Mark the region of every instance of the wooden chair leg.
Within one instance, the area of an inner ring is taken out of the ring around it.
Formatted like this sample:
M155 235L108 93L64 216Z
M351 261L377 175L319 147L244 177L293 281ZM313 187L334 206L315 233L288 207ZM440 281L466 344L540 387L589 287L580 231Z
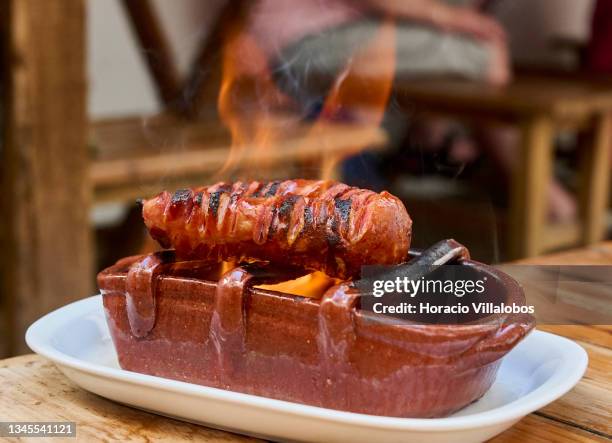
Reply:
M25 330L37 318L60 306L93 293L92 251L89 218L91 188L88 184L88 161L86 140L85 2L81 0L0 0L0 10L2 57L0 64L3 68L0 90L2 100L0 165L2 184L0 235L2 242L0 258L0 283L6 332L0 338L6 345L0 353L9 354L25 352L27 348L24 341Z
M121 4L125 10L132 28L140 44L140 51L148 67L156 88L157 95L164 107L171 108L176 105L179 98L180 77L170 49L170 45L163 30L151 0L122 0Z
M541 245L542 233L546 222L547 196L548 189L552 175L554 129L552 119L545 115L536 115L524 122L522 129L523 136L515 169L513 171L509 217L510 224L509 249L512 259L524 258L538 255L541 251Z
M583 142L580 147L583 155L581 169L580 209L583 220L582 238L585 245L599 242L604 238L606 215L610 190L610 149L612 149L612 116L606 115L596 116L592 132L583 138Z

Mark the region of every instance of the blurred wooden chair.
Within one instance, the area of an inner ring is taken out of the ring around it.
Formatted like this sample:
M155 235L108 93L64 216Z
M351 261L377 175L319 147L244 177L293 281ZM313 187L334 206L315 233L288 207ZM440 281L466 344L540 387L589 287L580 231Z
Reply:
M610 162L609 153L612 142L612 82L580 75L542 74L518 74L510 85L501 88L457 80L398 80L395 85L396 95L400 103L407 108L447 115L457 119L478 122L510 123L518 126L523 134L518 165L512 178L510 204L505 220L509 233L507 237L510 258L522 258L536 256L545 251L575 245L593 244L603 239L608 205L610 178ZM548 225L547 220L547 187L553 172L554 141L558 131L570 129L580 134L582 160L580 167L579 201L581 216L579 222L565 225Z
M519 127L522 133L522 144L517 168L511 181L509 210L500 216L506 229L508 260L537 256L547 251L573 246L593 244L603 239L607 229L612 180L610 150L612 146L612 79L586 71L587 42L561 36L550 39L550 48L577 62L576 70L566 70L538 67L520 67L511 84L502 88L493 87L461 81L435 80L417 81L400 79L396 84L399 100L407 107L445 115L470 122L510 123ZM553 173L555 139L559 132L569 130L578 135L580 164L576 165L579 175L578 185L579 221L569 224L548 224L546 218L547 203L546 188Z

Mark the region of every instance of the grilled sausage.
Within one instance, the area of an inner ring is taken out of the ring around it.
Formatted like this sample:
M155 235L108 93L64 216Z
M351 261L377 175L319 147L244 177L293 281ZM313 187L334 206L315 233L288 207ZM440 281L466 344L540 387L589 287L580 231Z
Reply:
M372 264L398 264L406 259L410 243L412 222L402 202L387 192L377 193L331 181L289 180L264 183L256 182L217 183L212 186L178 190L174 194L163 192L151 199L143 202L143 217L151 236L166 248L175 247L177 256L184 259L204 259L227 260L258 259L323 271L331 276L346 279L358 277L362 266Z

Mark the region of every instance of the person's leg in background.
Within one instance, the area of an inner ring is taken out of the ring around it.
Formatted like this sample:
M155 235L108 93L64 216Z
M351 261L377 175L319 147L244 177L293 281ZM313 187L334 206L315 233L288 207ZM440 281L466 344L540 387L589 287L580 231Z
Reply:
M321 117L321 113L338 77L342 75L356 53L375 36L380 24L377 20L363 20L325 31L317 35L307 37L283 50L272 66L273 75L280 89L295 99L302 118L313 121ZM345 160L341 166L343 180L350 184L380 190L387 186L386 181L379 172L381 160L380 156L366 150L362 153ZM354 112L356 110L346 108L334 116L335 119L355 122L369 119L365 113Z
M442 32L434 28L409 22L398 22L396 29L395 49L396 53L395 82L436 76L457 77L490 84L504 84L510 77L508 49L503 42L485 41L467 36ZM274 75L280 87L298 102L303 118L310 119L318 117L335 78L345 67L357 50L373 38L381 24L372 18L331 29L318 35L308 37L284 51L273 66ZM419 141L419 145L431 150L443 145L448 149L448 157L455 162L468 162L477 156L478 148L484 149L495 161L503 176L509 177L518 153L520 141L517 130L513 128L486 127L478 129L480 145L460 131L453 131L460 136L450 138L446 136L455 125L446 121L430 119L423 124L428 140ZM388 183L380 171L383 160L378 154L365 152L345 161L342 168L345 181L352 184L377 189L387 187ZM566 220L575 216L576 206L574 199L557 181L552 181L549 202L551 219ZM396 142L401 139L409 124L414 125L402 111L390 106L382 123ZM365 74L375 79L379 74L380 64L367 62ZM348 109L345 118L353 121L362 117ZM451 140L450 145L440 141Z
M489 84L505 84L509 79L509 54L506 46L497 42L487 42L457 35L443 34L428 29L410 28L406 29L399 27L398 32L398 60L397 73L398 77L414 78L430 75L447 75L465 78ZM491 126L483 125L475 128L476 140L461 136L454 138L447 148L450 160L458 163L472 161L477 155L479 147L490 156L507 184L518 159L521 140L518 129L511 126ZM577 215L577 201L557 179L553 178L550 183L548 196L549 217L552 221L565 222L574 220ZM428 125L435 127L430 132L429 142L434 146L443 145L442 141L453 125L449 123L430 121Z
M507 125L505 126L498 125L496 126L484 126L478 129L476 136L479 143L493 161L501 175L499 178L507 184L511 179L511 172L516 166L518 159L518 151L522 142L519 130L516 127ZM550 183L548 191L548 217L550 221L559 222L569 222L575 220L577 216L577 201L565 188L559 180L553 178Z
M397 77L395 81L399 84L430 77L447 78L457 78L490 84L503 84L508 81L509 75L508 59L505 46L500 44L462 35L443 32L433 28L410 24L398 27L398 48ZM467 128L451 118L445 118L428 116L424 118L413 118L412 139L415 145L424 151L443 157L452 165L460 166L456 170L464 170L462 166L475 160L479 155L479 151Z
M308 37L284 50L274 63L272 71L281 89L297 100L303 119L317 119L335 79L342 71L356 52L375 37L382 23L374 19L366 19L326 31L318 35ZM505 81L506 70L497 68L501 63L489 63L492 52L484 43L471 38L442 32L434 28L408 22L399 22L396 26L393 44L396 52L395 63L395 79L413 79L430 76L452 76L498 83ZM379 172L382 160L379 155L366 152L346 160L342 169L345 180L353 184L379 189L387 186L386 181ZM402 140L409 122L405 112L391 105L385 114L383 125L390 134L392 142ZM373 61L360 68L361 74L374 79L379 78L384 67ZM347 111L346 119L361 121L368 119L367 114ZM471 147L464 138L457 140L457 150L469 153ZM446 131L447 123L438 124L442 134ZM459 158L464 158L466 154L460 154Z

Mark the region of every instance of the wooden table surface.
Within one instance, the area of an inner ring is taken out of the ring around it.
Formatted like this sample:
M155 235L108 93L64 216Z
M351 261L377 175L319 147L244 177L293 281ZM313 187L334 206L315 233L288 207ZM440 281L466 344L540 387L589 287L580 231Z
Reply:
M78 388L62 375L52 363L43 358L31 354L0 361L0 421L76 421L79 441L110 441L117 440L133 442L194 440L216 442L224 441L234 442L252 440L244 437L166 418L119 405ZM576 387L562 398L521 420L518 424L491 441L496 442L534 441L549 442L601 442L612 441L612 326L555 325L538 327L544 330L573 339L586 349L589 355L589 366L585 376ZM612 243L604 243L590 248L530 260L522 263L612 265Z

